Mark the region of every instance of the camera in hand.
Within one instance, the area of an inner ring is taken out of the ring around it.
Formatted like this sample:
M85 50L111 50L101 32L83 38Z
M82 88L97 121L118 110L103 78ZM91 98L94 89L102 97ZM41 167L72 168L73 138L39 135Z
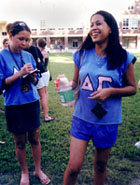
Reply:
M23 78L21 79L20 90L23 92L28 92L30 88L30 82L28 78Z
M22 92L28 92L30 88L30 83L34 83L32 84L36 85L38 81L36 78L37 77L32 74L36 73L40 73L40 71L36 69L32 71L28 74L27 74L22 77L21 82L20 88Z

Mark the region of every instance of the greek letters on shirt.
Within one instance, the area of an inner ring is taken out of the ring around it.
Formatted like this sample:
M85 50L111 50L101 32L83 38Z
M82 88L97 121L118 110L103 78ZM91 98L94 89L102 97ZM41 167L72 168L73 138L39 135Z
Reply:
M13 73L14 74L16 73L19 72L14 66Z
M94 89L94 88L91 81L89 74L87 74L87 76L85 78L81 87L83 90L94 91L99 90L103 88L103 83L106 82L112 83L112 78L111 77L103 76L98 76L98 82L97 89Z

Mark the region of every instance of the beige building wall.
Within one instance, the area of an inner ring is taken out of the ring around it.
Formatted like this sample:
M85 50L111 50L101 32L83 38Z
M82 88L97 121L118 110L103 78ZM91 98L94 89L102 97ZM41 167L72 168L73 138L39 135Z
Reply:
M7 22L5 21L0 21L0 48L1 50L3 46L2 43L4 38L7 38L6 30L6 26Z
M33 29L32 31L31 38L32 36L34 43L39 38L45 38L47 42L48 51L49 50L54 50L58 51L61 50L70 51L78 48L86 37L89 31L89 28L85 26L80 27L82 28L70 28L64 29L66 28L62 28L54 29L56 28L38 29ZM119 25L120 41L123 47L129 50L133 50L140 51L140 0L134 0L134 3L125 10L120 19ZM6 21L1 21L0 24L0 48L2 48L2 40L8 36L5 33L5 29Z

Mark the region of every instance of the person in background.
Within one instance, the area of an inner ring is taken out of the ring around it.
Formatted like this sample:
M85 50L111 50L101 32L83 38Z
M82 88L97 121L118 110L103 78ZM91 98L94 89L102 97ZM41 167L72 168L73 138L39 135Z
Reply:
M3 48L8 49L9 40L10 39L7 38L3 39ZM4 111L0 109L0 113L4 113ZM2 90L0 90L0 96L2 94Z
M47 69L48 72L48 66L49 58L48 53L45 47L47 46L45 45L47 45L45 40L41 38L37 40L37 46L40 50L43 56L43 60L45 64L45 66ZM49 83L49 82L48 81L48 83Z
M36 86L37 89L40 97L41 105L44 116L44 120L45 122L49 122L54 120L54 118L48 115L49 110L48 105L48 93L46 87L48 86L50 75L49 70L48 72L47 67L45 71L46 72L41 73L41 78L39 80L38 84ZM41 61L43 60L45 64L45 62L44 58L41 52L38 47L32 45L32 40L29 42L28 42L25 50L31 53L33 56L36 62L37 68L38 66L38 56Z
M48 107L47 108L49 113L49 104L48 95L47 88L49 84L50 74L51 76L49 69L48 70L49 58L48 53L45 47L46 47L46 41L45 40L40 38L40 39L37 40L37 46L41 52L43 56L43 60L45 65L46 71L45 73L42 73L42 76L44 80L45 86L45 93L47 96L47 103Z
M72 83L72 88L75 89L79 80L80 80L80 89L78 98L75 107L72 120L72 124L70 132L71 136L70 141L70 158L64 176L63 185L74 185L83 163L85 152L89 141L91 138L94 146L95 146L94 167L94 185L102 185L105 183L107 163L111 149L117 139L118 125L122 123L121 101L122 97L136 94L136 85L133 67L133 63L136 61L136 57L132 54L123 49L121 45L120 45L118 28L116 20L110 13L101 10L93 14L90 19L90 30L85 40L78 51L76 51L73 57L74 58L75 66L74 75Z
M7 50L9 43L9 39L7 38L6 37L3 41L3 48L6 48Z
M7 32L9 36L9 45L8 49L3 49L0 53L0 87L3 91L4 102L5 106L5 113L7 124L7 128L9 132L13 134L15 142L15 150L17 158L21 168L21 176L20 185L30 185L29 178L29 174L27 166L26 157L26 153L25 148L27 137L31 145L31 149L35 166L34 174L39 178L42 184L49 184L50 180L41 169L41 155L40 132L40 111L39 96L37 90L35 86L38 83L39 75L35 73L31 74L36 67L36 65L32 55L24 50L30 37L31 32L30 29L25 22L17 21L13 23L9 23L6 27Z
M3 39L3 43L2 41L3 44L3 48L7 49L8 48L9 40L10 39L7 38ZM4 111L0 109L0 113L4 113ZM2 90L0 90L0 96L2 94Z
M8 46L9 42L7 41L9 41L6 37L3 41L3 48L6 48L4 49L8 48ZM5 144L5 142L4 141L0 141L0 144ZM5 112L1 109L0 108L0 113L4 113ZM2 90L0 90L0 96L2 94Z

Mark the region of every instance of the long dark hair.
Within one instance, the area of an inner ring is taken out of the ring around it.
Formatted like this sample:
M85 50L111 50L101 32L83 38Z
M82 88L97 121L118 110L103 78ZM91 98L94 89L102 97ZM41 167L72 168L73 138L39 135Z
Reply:
M111 29L111 32L109 36L109 39L107 47L105 50L105 53L106 51L108 61L107 65L108 69L114 69L121 66L126 59L127 58L127 54L125 48L124 50L120 44L119 35L118 26L116 21L114 17L109 13L105 11L101 10L93 14L91 17L91 19L94 15L99 14L104 17L104 19L107 24ZM80 52L82 53L86 48L86 50L90 49L95 48L95 44L92 40L90 36L90 34L88 34L85 40L80 47Z

